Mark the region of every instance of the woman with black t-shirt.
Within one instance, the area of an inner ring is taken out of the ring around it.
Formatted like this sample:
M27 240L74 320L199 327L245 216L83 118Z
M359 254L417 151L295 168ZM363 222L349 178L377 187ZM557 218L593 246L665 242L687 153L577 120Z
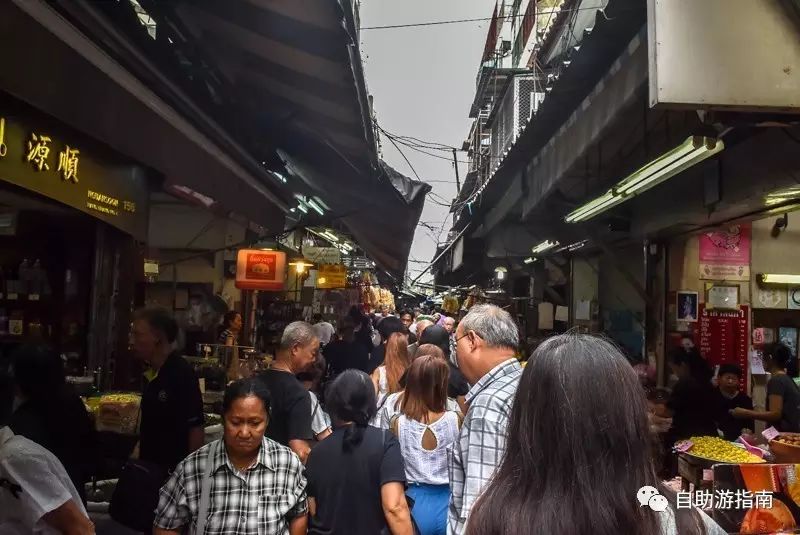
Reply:
M764 364L771 377L767 384L767 410L750 410L742 408L731 409L731 415L735 418L746 419L750 418L767 422L781 432L800 432L800 389L787 373L787 368L792 358L790 348L777 342L764 347Z
M306 473L308 484L309 508L312 515L309 534L346 535L375 535L386 529L394 535L413 535L413 528L405 494L405 469L398 440L387 431L368 426L376 411L375 389L369 376L357 370L347 370L337 377L326 392L327 408L333 420L334 432L313 449L308 458Z

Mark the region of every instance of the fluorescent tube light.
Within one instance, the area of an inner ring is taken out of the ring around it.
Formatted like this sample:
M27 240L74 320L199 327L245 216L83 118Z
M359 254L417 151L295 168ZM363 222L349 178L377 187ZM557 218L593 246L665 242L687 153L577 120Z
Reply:
M620 203L661 183L694 165L722 151L724 147L722 140L701 136L694 136L687 139L684 143L645 165L621 181L606 193L565 216L565 222L573 223L588 220Z
M322 208L312 199L308 199L307 201L306 199L306 204L313 209L320 215L324 215L324 212Z
M523 260L523 263L527 265L534 263L536 260L536 258L534 257L528 257Z
M538 254L548 250L559 245L559 242L557 241L552 242L548 240L546 240L533 248L532 251L534 254Z
M339 238L330 232L329 231L325 231L321 233L322 236L333 242L338 242Z
M298 204L297 208L305 214L309 213L308 212L308 210L303 204L301 200Z
M781 284L800 285L800 275L784 274L775 274L765 273L759 275L760 281L765 284Z

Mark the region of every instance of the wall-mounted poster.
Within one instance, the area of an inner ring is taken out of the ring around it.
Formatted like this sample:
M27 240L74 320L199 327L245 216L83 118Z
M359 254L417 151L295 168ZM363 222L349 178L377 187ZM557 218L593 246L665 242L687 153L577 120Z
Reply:
M787 309L787 290L784 288L771 288L767 289L755 284L753 286L754 291L753 304L754 308L779 309Z
M788 308L794 310L800 309L800 287L790 287L788 290Z
M708 287L706 298L706 305L709 308L724 309L736 309L739 304L739 285L717 285L715 284Z
M798 329L793 327L780 327L778 330L778 341L782 344L786 345L790 350L793 357L797 357Z
M678 291L676 299L676 319L679 321L690 322L694 322L698 320L698 302L699 304L698 292L688 291Z
M739 281L746 281L750 279L751 225L733 225L725 228L721 228L702 234L699 238L699 262L701 279Z

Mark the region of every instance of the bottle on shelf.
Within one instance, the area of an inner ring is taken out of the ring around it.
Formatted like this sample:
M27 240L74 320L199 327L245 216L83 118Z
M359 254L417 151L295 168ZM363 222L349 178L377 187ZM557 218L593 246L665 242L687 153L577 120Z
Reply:
M31 269L30 264L26 257L21 263L18 269L18 293L22 295L26 295L29 293L30 273Z
M24 313L20 310L13 310L9 318L9 324L8 331L10 335L15 336L22 336L24 333Z

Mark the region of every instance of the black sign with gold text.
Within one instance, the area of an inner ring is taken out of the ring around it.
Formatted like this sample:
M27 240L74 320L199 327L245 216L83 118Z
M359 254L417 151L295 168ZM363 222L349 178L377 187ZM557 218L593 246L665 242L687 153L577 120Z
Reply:
M102 220L142 241L147 239L148 207L149 190L144 170L137 166L116 161L87 146L71 136L22 117L12 112L6 114L0 109L0 179L58 201Z

